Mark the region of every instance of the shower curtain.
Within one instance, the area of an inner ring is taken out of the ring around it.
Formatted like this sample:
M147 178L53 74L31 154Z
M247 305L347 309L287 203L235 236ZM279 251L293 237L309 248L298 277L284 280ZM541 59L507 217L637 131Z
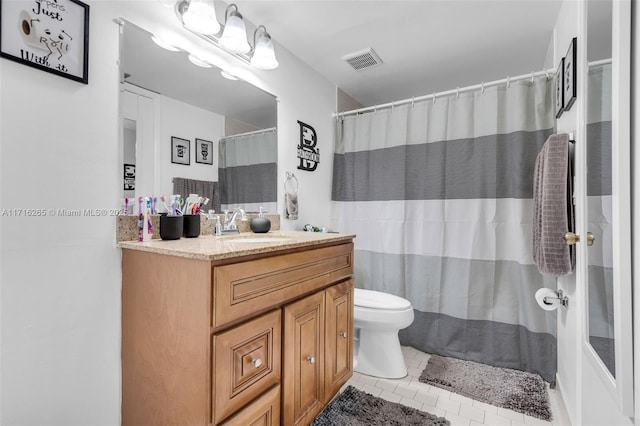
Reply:
M535 302L534 293L541 287L557 288L555 278L542 276L534 264L532 255L533 171L536 157L547 137L554 132L553 81L543 77L489 88L353 116L337 117L332 196L332 227L342 232L355 233L355 278L357 287L387 292L407 298L415 309L415 323L400 333L401 343L427 352L537 373L553 384L556 367L556 312L543 311Z
M219 168L218 173L221 193L220 197L222 210L231 210L237 207L242 208L246 211L257 212L261 206L265 212L277 212L277 141L276 128L236 135L224 138L219 141Z

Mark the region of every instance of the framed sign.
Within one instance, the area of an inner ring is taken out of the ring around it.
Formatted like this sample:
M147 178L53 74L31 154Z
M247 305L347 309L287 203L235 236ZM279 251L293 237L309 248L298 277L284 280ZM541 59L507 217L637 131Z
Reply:
M135 190L135 168L136 168L135 164L124 164L124 190Z
M190 140L184 139L177 137L171 137L171 162L177 164L190 165Z
M564 90L563 86L564 74L564 58L562 58L555 74L555 96L556 114L556 118L559 118L562 114L564 110Z
M88 84L89 11L89 6L77 0L0 0L0 56L7 59L83 83Z
M577 90L576 86L577 66L576 60L577 52L577 38L573 38L567 53L564 59L564 79L563 83L564 91L564 110L568 111L576 99L576 94Z
M213 165L213 142L201 139L196 138L196 163L206 164Z

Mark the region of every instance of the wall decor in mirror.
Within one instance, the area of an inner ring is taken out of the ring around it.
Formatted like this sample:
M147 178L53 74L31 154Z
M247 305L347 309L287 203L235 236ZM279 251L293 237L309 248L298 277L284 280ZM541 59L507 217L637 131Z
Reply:
M122 146L123 158L129 164L136 164L136 196L165 195L178 193L185 197L201 188L209 193L199 194L218 201L213 208L217 211L238 207L257 212L261 206L268 212L277 212L277 103L274 96L241 79L231 80L223 76L223 72L202 58L181 49L171 51L160 47L152 40L153 34L126 20L119 20L122 25L120 51L122 129L134 137L135 162L126 155L133 149ZM192 142L191 154L176 165L172 161L175 154L169 141L173 135ZM187 158L194 160L186 163Z

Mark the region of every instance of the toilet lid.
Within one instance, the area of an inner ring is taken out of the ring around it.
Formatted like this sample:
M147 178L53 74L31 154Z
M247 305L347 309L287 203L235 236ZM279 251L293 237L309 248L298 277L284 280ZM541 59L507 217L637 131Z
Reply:
M374 309L399 310L405 310L411 308L411 304L407 299L390 294L381 292L356 288L354 296L354 305L367 308Z

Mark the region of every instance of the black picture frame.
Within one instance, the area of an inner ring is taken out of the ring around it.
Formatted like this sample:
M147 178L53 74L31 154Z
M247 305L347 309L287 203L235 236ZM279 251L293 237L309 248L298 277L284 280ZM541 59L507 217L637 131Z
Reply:
M212 165L213 163L213 142L202 139L196 138L195 141L195 153L196 163Z
M564 76L563 80L564 94L564 111L568 111L576 100L577 94L577 83L576 79L577 73L577 39L574 36L564 59Z
M135 186L136 166L135 164L124 164L123 175L124 185L123 190L135 190Z
M190 165L190 140L185 139L178 137L172 136L171 141L171 162L175 164Z
M564 58L562 58L555 74L555 98L556 114L556 118L560 117L564 111L564 88L563 84L564 78Z
M89 31L90 6L77 0L38 1L32 0L0 0L0 57L88 85Z

